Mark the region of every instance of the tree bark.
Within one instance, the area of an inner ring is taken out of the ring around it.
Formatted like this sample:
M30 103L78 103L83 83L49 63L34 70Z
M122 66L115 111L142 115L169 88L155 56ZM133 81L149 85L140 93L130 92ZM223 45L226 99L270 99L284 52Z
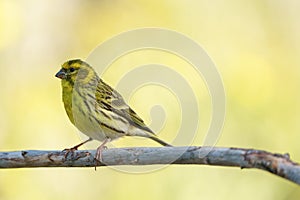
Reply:
M282 154L272 153L261 150L237 148L205 147L154 147L124 148L115 148L102 150L102 162L94 160L95 150L80 150L68 153L61 151L48 151L28 150L8 152L0 152L0 168L22 168L45 167L88 167L103 166L124 165L128 165L179 164L210 165L221 166L227 166L245 168L255 168L267 171L300 185L300 165L290 160L289 154Z

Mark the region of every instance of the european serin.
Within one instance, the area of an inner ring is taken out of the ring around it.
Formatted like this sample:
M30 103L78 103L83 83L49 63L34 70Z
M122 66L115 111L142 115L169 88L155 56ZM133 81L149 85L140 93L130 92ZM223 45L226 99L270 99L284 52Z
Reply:
M101 79L90 65L82 60L77 59L65 62L59 72L55 76L61 79L62 89L62 98L66 112L71 122L83 133L87 135L89 139L73 147L69 151L77 150L78 147L92 140L98 140L103 142L97 149L95 159L102 161L102 151L105 147L105 144L115 139L125 136L139 136L149 138L165 146L171 146L157 137L150 128L145 125L143 121L125 102L120 94L108 85Z

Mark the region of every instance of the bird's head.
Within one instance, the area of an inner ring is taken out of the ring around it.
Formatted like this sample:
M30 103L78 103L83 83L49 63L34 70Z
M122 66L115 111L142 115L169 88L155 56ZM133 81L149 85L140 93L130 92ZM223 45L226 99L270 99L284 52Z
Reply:
M97 77L96 73L91 66L87 63L79 59L74 59L76 60L70 60L64 63L61 68L60 71L57 72L55 76L58 78L62 79L63 82L70 82L73 86L75 82L82 83L86 83L90 82L93 78Z

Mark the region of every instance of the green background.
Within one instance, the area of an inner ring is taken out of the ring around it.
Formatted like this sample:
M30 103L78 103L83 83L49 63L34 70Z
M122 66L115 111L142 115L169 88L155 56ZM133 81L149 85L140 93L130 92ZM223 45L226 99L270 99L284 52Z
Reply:
M202 46L214 61L223 79L226 95L226 118L223 131L216 146L255 148L281 153L289 152L293 160L300 161L299 133L300 129L300 92L300 45L299 2L295 0L229 1L198 1L194 0L180 1L113 0L95 1L33 1L11 1L1 0L0 8L0 151L8 151L30 149L64 149L80 142L77 129L69 122L62 105L60 82L54 76L64 61L73 58L86 58L93 49L102 42L121 32L143 27L159 27L171 29L187 35ZM99 168L96 172L91 168L80 168L0 169L0 199L83 199L87 198L100 199L236 199L279 200L300 198L300 188L288 181L259 170L206 166L169 166L156 172L137 174L125 173L109 168ZM113 64L117 66L124 66L121 71L113 67L103 77L114 87L120 76L133 67L144 62L152 61L173 64L178 71L192 77L192 72L185 72L184 63L166 53L147 51L141 56L139 51ZM170 106L167 114L168 120L161 134L162 139L170 141L178 126L180 111ZM145 95L142 91L128 102L143 117L147 123L151 121L147 104L151 97L140 106L144 96L151 93L151 88ZM114 143L115 146L155 146L154 142L131 139L122 139ZM199 101L208 106L204 110L202 131L206 130L209 120L209 105L206 94L198 94ZM202 145L203 138L201 130L191 145ZM160 91L161 102L168 102L169 96ZM202 84L202 80L192 82L192 87L197 87L197 83Z

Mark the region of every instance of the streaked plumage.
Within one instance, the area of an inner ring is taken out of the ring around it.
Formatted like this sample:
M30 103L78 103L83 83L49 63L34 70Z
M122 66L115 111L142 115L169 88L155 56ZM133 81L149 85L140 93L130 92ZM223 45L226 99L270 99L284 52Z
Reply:
M125 102L120 94L100 79L92 67L87 63L81 60L78 59L65 62L60 70L55 76L62 79L62 97L65 109L70 120L81 132L87 135L90 139L72 148L71 150L75 150L84 143L90 141L91 139L98 140L103 142L98 149L96 159L101 160L101 151L106 143L112 140L125 136L139 136L149 138L165 146L171 146L158 138L151 129L148 128L143 121Z

